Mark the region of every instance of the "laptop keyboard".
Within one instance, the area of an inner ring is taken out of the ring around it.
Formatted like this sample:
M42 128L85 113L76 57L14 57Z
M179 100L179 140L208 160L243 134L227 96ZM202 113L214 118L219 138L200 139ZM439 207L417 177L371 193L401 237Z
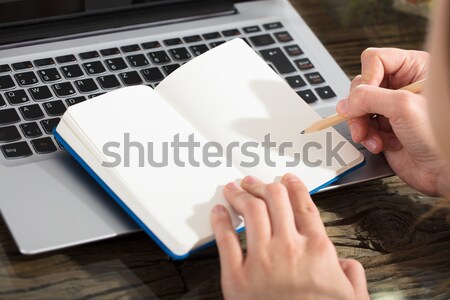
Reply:
M121 87L144 84L154 87L168 75L187 61L233 38L239 37L244 39L308 104L335 99L336 95L309 58L305 56L300 46L279 21L265 24L230 29L162 40L153 40L139 44L124 45L103 49L93 49L87 52L73 53L56 57L46 57L30 61L24 61L0 65L0 151L7 160L46 155L64 148L52 137L52 131L68 107Z

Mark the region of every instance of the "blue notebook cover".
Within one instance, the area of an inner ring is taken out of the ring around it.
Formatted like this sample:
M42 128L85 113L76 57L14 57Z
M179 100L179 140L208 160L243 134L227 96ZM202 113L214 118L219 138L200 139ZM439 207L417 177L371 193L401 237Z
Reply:
M55 128L53 131L55 137L62 146L68 151L70 155L74 157L77 162L83 167L118 204L160 247L164 251L174 260L182 260L186 258L193 253L197 252L203 249L211 246L215 244L215 241L212 241L192 250L188 253L184 255L178 255L174 253L140 220L127 206L104 182L84 161L70 146L58 133ZM331 180L318 187L310 192L311 195L317 192L335 182L347 174L361 167L365 164L365 159L363 162ZM238 229L237 231L238 233L244 231L245 227Z

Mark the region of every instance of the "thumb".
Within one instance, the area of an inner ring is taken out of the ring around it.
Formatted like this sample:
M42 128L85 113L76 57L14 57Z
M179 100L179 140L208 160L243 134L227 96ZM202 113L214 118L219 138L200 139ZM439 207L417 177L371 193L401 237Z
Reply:
M366 277L364 268L359 262L353 259L340 259L340 264L346 276L350 282L354 289L355 293L355 299L370 299L368 294Z

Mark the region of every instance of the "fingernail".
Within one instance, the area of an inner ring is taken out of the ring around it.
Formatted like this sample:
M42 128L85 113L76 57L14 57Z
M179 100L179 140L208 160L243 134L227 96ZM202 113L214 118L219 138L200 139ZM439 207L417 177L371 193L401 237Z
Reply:
M371 139L368 139L364 141L364 145L371 151L375 151L377 147L377 142L375 140Z
M349 123L349 129L353 140L354 140L356 135L357 135L357 130L358 130L357 126L351 123L350 125Z
M343 99L345 100L341 100L337 105L336 109L338 113L343 114L347 113L348 111L348 106L347 99Z
M239 190L239 186L234 182L231 182L229 183L224 187L232 191L234 191Z
M389 140L389 144L392 149L398 150L402 148L402 145L398 139L399 138L394 137Z
M244 178L243 181L246 184L253 184L257 182L257 179L255 177L251 176L248 176Z
M298 182L299 180L297 176L291 173L288 173L284 175L282 179L283 179L284 182L289 183L294 182Z
M212 211L213 213L218 215L220 214L224 214L225 212L226 211L224 206L222 205L216 205L213 209Z

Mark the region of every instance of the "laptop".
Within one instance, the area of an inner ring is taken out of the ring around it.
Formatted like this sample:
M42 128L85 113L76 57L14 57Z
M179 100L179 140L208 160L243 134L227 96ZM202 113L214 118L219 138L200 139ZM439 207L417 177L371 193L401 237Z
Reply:
M34 254L100 240L139 231L138 227L122 210L67 153L50 133L68 107L121 87L142 84L154 87L165 77L182 64L228 40L238 37L243 39L266 60L269 65L284 78L299 95L324 117L334 113L337 101L348 94L350 83L347 77L299 15L287 0L236 1L226 0L25 0L0 0L0 182L1 190L0 205L1 213L21 253ZM382 155L371 154L360 146L356 145L366 158L366 165L330 187L335 188L393 174ZM337 128L344 136L351 139L346 126L342 125Z

